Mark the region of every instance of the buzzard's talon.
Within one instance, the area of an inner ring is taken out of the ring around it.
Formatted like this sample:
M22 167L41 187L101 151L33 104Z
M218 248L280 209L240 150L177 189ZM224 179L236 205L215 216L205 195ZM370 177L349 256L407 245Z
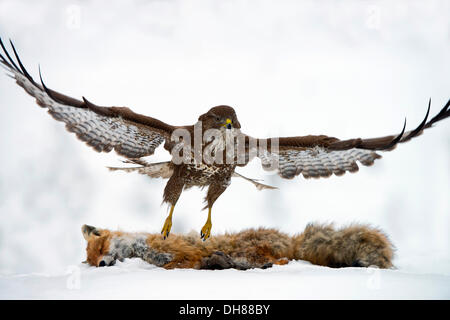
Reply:
M201 230L200 235L201 235L201 239L204 241L210 237L212 227L211 218L211 207L210 207L208 212L208 216L207 220L205 224Z
M172 225L172 217L174 206L172 206L170 212L169 216L166 219L163 227L161 233L163 236L164 241L169 236Z
M212 224L210 220L208 220L205 224L201 230L200 235L201 235L201 239L204 241L209 238L211 234Z
M172 220L170 216L166 218L164 225L162 229L161 233L163 236L164 240L169 236L172 225Z

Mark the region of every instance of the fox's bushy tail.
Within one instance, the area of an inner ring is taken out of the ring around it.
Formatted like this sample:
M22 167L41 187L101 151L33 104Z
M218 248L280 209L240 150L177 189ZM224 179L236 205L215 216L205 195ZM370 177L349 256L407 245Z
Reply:
M363 267L376 266L380 268L388 268L392 267L392 261L394 250L393 246L389 239L381 230L365 225L354 224L337 230L330 224L308 224L303 233L294 237L295 259L305 260L318 265L333 267Z

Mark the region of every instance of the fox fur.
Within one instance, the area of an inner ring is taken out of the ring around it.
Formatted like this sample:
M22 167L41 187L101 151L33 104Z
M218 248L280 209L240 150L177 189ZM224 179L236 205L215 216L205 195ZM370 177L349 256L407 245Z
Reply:
M93 266L112 266L117 260L121 261L126 258L138 257L149 263L166 269L181 268L208 269L224 269L233 268L243 270L254 268L268 268L274 264L283 265L292 260L305 260L317 265L332 267L363 267L376 266L380 268L392 268L393 246L387 237L381 230L364 225L356 224L336 230L331 224L309 224L301 234L291 236L274 229L249 229L236 233L228 233L216 236L205 242L200 240L196 232L184 235L174 235L164 240L160 234L138 233L131 233L101 229L86 225L82 225L82 233L87 242L87 263Z

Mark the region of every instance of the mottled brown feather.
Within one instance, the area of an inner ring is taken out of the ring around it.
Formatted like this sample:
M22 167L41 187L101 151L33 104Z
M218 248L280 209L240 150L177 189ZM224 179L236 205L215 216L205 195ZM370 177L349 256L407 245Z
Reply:
M14 54L18 62L19 67L14 62L0 38L0 44L7 58L0 54L0 62L7 70L13 74L17 84L23 88L26 92L35 98L38 105L48 109L48 111L56 120L65 122L68 131L76 133L77 137L99 152L109 152L113 149L121 155L131 158L137 158L153 154L155 148L164 140L169 140L173 131L176 127L172 126L157 119L136 113L126 107L103 107L93 104L83 97L82 101L50 89L44 83L39 69L41 84L36 83L26 70L11 42ZM89 112L100 116L95 119ZM75 114L74 110L79 110L79 115Z
M425 118L414 130L405 132L406 121L400 134L366 139L358 138L342 140L324 135L314 135L291 137L277 137L265 139L256 139L259 145L267 145L268 152L262 153L253 151L262 161L262 165L264 169L270 168L270 170L276 169L282 178L291 179L300 174L307 178L314 178L329 177L333 174L339 176L347 172L358 172L357 161L366 166L372 165L375 160L382 157L374 151L391 151L400 143L406 142L422 134L423 130L430 128L433 124L450 116L450 99L435 117L427 122L431 104L430 100ZM250 139L255 139L244 135L247 162L239 165L245 165L251 160L250 151ZM278 150L272 145L272 141L278 141ZM278 166L270 165L278 161Z

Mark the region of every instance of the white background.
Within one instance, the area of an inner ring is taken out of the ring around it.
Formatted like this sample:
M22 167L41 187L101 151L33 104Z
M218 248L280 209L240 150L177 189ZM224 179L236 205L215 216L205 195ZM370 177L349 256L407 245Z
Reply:
M28 71L36 78L39 63L48 87L78 98L84 96L98 105L124 106L175 125L192 124L213 105L226 104L234 106L244 132L256 137L326 134L340 138L373 137L400 132L406 115L409 130L419 124L425 115L428 99L432 98L431 114L435 115L450 97L450 5L447 1L287 1L24 1L0 0L0 34L6 45L9 37L13 40ZM85 259L84 242L79 228L85 223L100 227L137 231L159 232L166 216L166 207L160 205L165 182L133 174L109 172L104 166L120 164L117 154L97 154L65 130L63 124L55 121L9 78L0 75L0 273L56 272ZM395 244L397 259L413 256L418 257L413 268L422 271L439 269L449 275L450 211L450 121L446 120L425 132L422 136L387 153L370 168L360 166L360 173L318 180L306 180L301 177L289 181L264 173L257 162L237 172L253 178L260 178L281 189L260 191L243 180L235 180L213 207L213 234L251 227L275 227L291 234L302 231L308 221L334 222L339 226L355 222L369 223L383 229ZM206 220L206 211L201 211L204 191L190 190L183 193L175 209L172 232L182 233L200 229ZM169 159L161 147L151 161Z

